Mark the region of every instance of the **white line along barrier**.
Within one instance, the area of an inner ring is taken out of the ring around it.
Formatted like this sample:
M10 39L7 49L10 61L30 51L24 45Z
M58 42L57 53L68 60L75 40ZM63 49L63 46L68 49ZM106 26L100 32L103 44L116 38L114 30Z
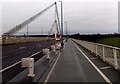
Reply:
M34 58L22 58L22 67L28 67L29 68L29 72L28 76L30 77L34 77L35 76L34 71Z
M97 43L96 43L85 41L74 39L72 39L73 41L79 44L91 52L95 54L97 55L95 56L98 56L104 61L108 63L116 69L120 70L120 48L106 45L101 44Z
M46 48L47 49L43 49L43 54L47 55L47 60L51 59L50 58L50 50Z

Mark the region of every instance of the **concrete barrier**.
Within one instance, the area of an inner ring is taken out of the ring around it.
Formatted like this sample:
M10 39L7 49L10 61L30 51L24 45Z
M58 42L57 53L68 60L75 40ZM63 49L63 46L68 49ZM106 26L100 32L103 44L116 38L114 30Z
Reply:
M55 39L54 38L50 38L42 37L0 37L0 44L6 45L11 44L23 43L30 42L35 42L45 40Z

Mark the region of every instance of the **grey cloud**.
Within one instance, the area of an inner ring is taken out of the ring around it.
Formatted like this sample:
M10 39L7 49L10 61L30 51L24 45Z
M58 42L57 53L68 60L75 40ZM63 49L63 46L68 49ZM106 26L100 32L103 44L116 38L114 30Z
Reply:
M83 33L111 33L118 32L118 25L117 6L117 2L64 2L64 21L67 21L68 25L68 29L72 32L74 33L78 32ZM3 32L7 31L8 30L17 24L18 24L35 14L40 11L44 8L51 4L50 2L48 3L44 2L30 3L25 2L21 3L4 3L3 10ZM51 8L50 10L40 17L35 21L33 23L29 25L29 32L38 33L41 31L41 27L47 33L51 26L53 22L54 18L54 8ZM27 31L25 30L27 29L23 29L20 33Z

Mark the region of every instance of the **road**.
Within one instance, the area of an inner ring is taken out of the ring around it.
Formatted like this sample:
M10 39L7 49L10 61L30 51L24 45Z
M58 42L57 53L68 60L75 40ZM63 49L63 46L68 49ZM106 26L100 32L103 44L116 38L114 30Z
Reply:
M17 64L17 65L9 69L4 71L3 73L2 71L2 81L6 82L8 81L23 71L25 68L21 68L21 63L19 63L17 62L21 61L21 58L32 56L34 55L35 62L41 58L43 56L44 56L41 51L41 54L39 51L43 50L42 49L50 47L50 45L53 45L57 42L54 40L49 40L45 41L45 40L43 41L36 42L24 43L19 44L4 46L2 46L2 66L3 70L7 68L12 66L17 63Z
M30 56L31 55L39 51L40 51L45 48L49 47L51 45L55 44L55 41L54 40L44 41L46 40L37 42L26 43L16 44L14 45L2 46L2 68L4 68L17 62L21 60L21 58Z
M43 82L49 83L50 82L85 82L104 83L111 82L116 83L120 83L119 79L120 77L120 72L117 70L116 70L111 66L105 62L103 61L98 57L97 57L93 54L88 51L79 45L75 43L70 39L65 43L64 47L60 53L61 54L56 55L55 53L52 53L51 58L52 59L48 62L46 61L45 56L41 58L37 61L35 63L35 72L36 76L35 77L31 79L32 78L27 77L28 71L27 69L24 70L20 73L19 73L10 80L9 82L28 82L26 83L32 84L32 82L38 83ZM16 69L11 70L15 73L17 73L18 72L14 70Z
M45 82L75 82L97 82L95 83L102 82L115 82L120 83L119 79L120 77L120 72L116 70L111 66L103 61L86 50L80 46L76 44L70 40L67 40L69 41L65 44L65 48L64 48L62 53L58 60L52 68L45 80Z

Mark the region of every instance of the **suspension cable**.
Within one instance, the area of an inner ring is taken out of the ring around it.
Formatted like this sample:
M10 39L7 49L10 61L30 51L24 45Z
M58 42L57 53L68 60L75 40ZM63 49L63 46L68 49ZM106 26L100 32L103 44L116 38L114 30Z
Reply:
M35 15L26 20L20 24L14 27L8 31L2 34L2 36L9 36L16 33L22 29L24 27L29 24L33 21L44 13L49 9L56 4L56 2L54 3L43 10Z

